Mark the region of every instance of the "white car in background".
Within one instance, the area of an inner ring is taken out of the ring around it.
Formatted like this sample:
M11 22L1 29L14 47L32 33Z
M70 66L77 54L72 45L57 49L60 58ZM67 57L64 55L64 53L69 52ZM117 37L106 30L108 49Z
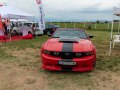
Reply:
M31 22L27 23L28 22L22 22L24 23L19 23L18 26L14 27L13 30L15 33L22 35L23 31L22 30L22 26L28 25L27 26L29 27L29 31L33 34L32 27L33 24L35 24L35 31L34 35L43 35L43 31L41 30L39 30L39 28L38 23Z

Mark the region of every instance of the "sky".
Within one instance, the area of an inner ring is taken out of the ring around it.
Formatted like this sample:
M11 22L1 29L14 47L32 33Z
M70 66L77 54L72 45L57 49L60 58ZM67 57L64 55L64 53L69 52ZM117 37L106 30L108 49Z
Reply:
M44 10L45 14L45 17L47 21L86 21L103 20L112 20L113 7L120 7L120 0L42 0ZM11 4L18 8L19 9L20 9L32 15L34 15L38 17L39 16L38 11L39 13L38 8L36 2L36 0L0 0L0 3L6 3Z

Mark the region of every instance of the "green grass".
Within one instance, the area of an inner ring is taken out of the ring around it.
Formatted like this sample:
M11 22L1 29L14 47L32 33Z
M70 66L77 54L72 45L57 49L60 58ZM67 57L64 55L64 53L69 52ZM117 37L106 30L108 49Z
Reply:
M109 42L110 36L110 32L106 31L100 31L88 30L87 32L91 35L95 36L94 37L92 40L95 45L97 49L97 64L96 68L99 70L108 70L110 67L110 69L115 66L117 65L115 64L120 64L120 59L119 61L120 56L119 53L115 53L118 52L119 52L119 47L118 47L115 49L113 49L113 53L111 57L108 56L109 48ZM23 50L27 48L40 49L41 45L48 39L48 36L41 36L39 37L38 37L32 40L25 40L13 42L5 43L7 44L3 43L1 46L0 51L0 57L4 59L14 58L16 57L14 57L9 54L6 53L7 49L15 51L14 50L20 51L18 50ZM37 58L39 58L38 54L36 57ZM38 53L37 51L36 53Z
M25 40L13 42L5 43L4 42L2 46L7 47L13 49L17 50L15 49L19 49L22 50L20 49L24 50L26 48L40 48L43 43L48 39L48 36L43 36L39 37L34 38L36 39L30 40Z
M116 72L120 71L120 50L119 52L120 47L115 47L117 48L112 49L112 53L111 57L109 57L108 52L109 52L109 48L110 32L106 30L87 30L87 31L89 34L95 36L93 37L95 38L91 39L95 46L96 46L97 52L97 58L96 67L94 71L90 72L82 73L64 72L55 72L45 71L38 67L42 66L41 65L40 54L40 49L42 45L49 37L47 36L41 36L36 38L32 40L24 40L15 42L11 42L4 44L6 43L2 43L0 49L0 63L5 62L12 63L10 62L15 62L21 67L31 67L34 69L39 69L38 72L40 75L42 74L46 75L44 76L48 83L50 90L59 90L63 89L67 87L69 88L69 85L73 85L73 87L82 88L82 87L86 87L86 89L84 90L93 90L93 87L98 87L96 86L95 85L93 79L98 78L100 78L95 74L97 73L106 71L107 72ZM12 52L13 51L17 51L23 53L23 55L25 54L25 56L23 57L16 57L6 51ZM27 49L27 48L31 48L33 51L37 51L36 52L32 52L27 51L26 53L23 51ZM110 77L106 77L107 80L111 79ZM71 27L71 25L68 26ZM62 22L61 24L63 24ZM116 33L115 31L114 33ZM22 51L24 52L21 52ZM34 61L31 61L32 60Z
M112 25L110 22L109 27L108 29L108 23L100 23L96 24L96 30L95 27L95 23L86 23L84 28L84 23L82 22L76 22L75 25L76 28L83 28L88 29L88 26L91 26L91 30L104 31L111 31L111 27ZM70 23L66 22L66 28L74 28L74 23L72 22ZM52 23L60 26L60 27L65 28L65 23L56 22ZM114 31L116 31L117 32L119 24L118 23L114 23Z
M97 62L96 69L101 70L113 70L114 72L113 68L114 70L114 67L120 65L120 61L119 58L120 60L120 55L119 51L120 47L116 47L116 50L115 47L112 51L114 52L112 52L112 56L110 58L108 54L109 52L109 44L110 36L110 32L106 31L89 31L88 30L89 34L94 35L94 38L92 40L96 47L97 51Z

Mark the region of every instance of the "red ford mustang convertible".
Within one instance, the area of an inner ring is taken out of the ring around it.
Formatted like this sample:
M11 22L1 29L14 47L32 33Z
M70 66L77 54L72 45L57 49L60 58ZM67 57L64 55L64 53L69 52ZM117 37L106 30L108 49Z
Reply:
M95 47L90 40L91 37L92 39L92 36L88 36L85 30L79 29L57 29L48 41L42 46L41 51L42 64L42 68L46 70L69 71L77 71L82 72L89 71L93 70L95 65L96 59L96 51Z

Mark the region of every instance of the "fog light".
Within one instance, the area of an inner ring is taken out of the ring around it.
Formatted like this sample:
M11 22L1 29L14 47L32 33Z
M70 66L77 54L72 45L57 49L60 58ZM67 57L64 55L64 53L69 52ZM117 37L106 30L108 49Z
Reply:
M59 56L61 54L58 52L54 52L54 56Z
M91 54L88 52L86 52L86 56L89 56Z
M50 54L50 51L46 50L44 50L43 53L48 54Z
M82 53L76 53L76 57L81 57L82 55Z
M92 52L86 52L85 55L87 56L95 54Z

